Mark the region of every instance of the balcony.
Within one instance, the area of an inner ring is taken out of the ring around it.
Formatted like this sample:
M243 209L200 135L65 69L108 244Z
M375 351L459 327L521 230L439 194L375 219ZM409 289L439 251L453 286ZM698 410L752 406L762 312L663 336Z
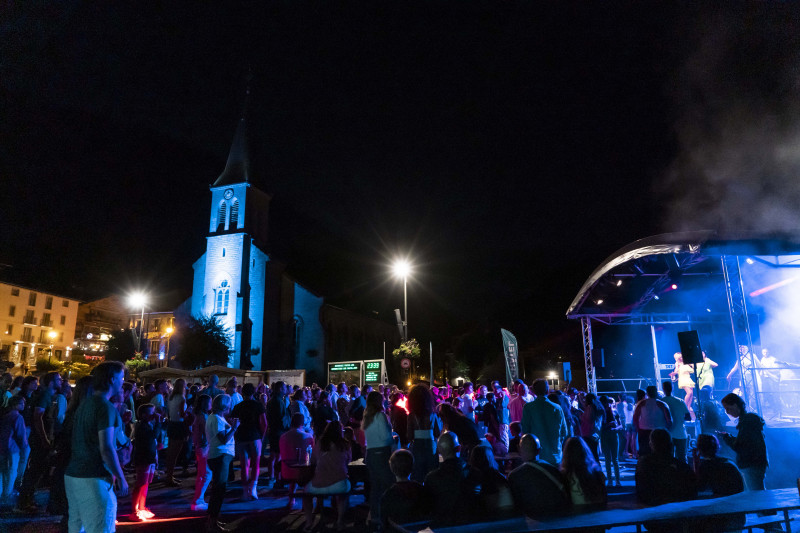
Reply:
M37 325L37 320L35 316L31 315L26 315L23 319L23 323L26 325Z
M33 343L34 341L34 336L29 334L30 335L22 335L21 337L21 341L24 342L29 343Z
M53 321L51 320L44 320L43 318L40 325L43 327L53 327Z

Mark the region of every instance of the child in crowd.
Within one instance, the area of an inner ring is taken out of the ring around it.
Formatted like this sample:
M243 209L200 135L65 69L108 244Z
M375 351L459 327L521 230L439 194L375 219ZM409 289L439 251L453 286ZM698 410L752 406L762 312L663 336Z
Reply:
M356 441L355 434L353 428L348 426L344 428L344 439L349 443L351 451L353 461L364 458L363 450L362 446Z
M392 473L395 477L395 482L381 497L380 509L382 526L385 531L389 530L389 521L390 517L397 524L416 522L426 519L429 513L428 502L423 485L410 479L413 468L414 460L413 454L409 451L404 449L400 449L392 453L389 462L389 466Z
M130 517L131 521L140 521L152 518L154 514L145 507L145 503L149 485L152 481L154 476L157 462L158 448L157 437L160 430L161 415L155 412L154 404L147 403L140 405L137 414L138 422L135 429L134 436L133 460L136 466L136 479L131 498L132 511Z

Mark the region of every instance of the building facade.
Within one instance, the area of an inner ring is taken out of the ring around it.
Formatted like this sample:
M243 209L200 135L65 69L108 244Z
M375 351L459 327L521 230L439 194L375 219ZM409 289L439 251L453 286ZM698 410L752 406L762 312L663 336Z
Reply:
M225 169L212 186L206 252L193 265L194 274L191 312L192 316L214 316L228 333L231 352L228 367L259 370L305 368L309 374L322 376L324 368L324 336L319 318L323 299L289 277L284 264L274 260L266 250L270 196L251 184L249 152L247 144L246 120L242 118L239 122Z
M50 358L60 360L67 360L72 350L78 310L78 300L7 283L0 283L0 359L14 364L16 374L23 369L34 370L36 358Z

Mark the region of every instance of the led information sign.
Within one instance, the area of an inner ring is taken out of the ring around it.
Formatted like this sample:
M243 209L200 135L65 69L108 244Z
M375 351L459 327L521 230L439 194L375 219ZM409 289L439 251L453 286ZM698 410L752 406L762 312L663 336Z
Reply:
M380 370L381 366L381 362L367 362L365 368L367 370Z
M332 372L355 371L360 370L360 365L356 363L343 363L341 364L335 364L329 366L329 371Z
M364 381L367 383L372 383L379 382L380 380L380 375L378 371L366 371Z

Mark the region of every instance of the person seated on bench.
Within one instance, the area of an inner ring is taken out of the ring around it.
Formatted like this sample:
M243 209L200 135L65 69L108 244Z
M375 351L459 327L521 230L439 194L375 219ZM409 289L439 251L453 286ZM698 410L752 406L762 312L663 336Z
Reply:
M295 413L291 419L291 428L287 432L280 436L279 443L281 462L281 475L284 482L288 484L289 496L287 508L292 509L295 503L294 494L299 480L300 472L299 470L290 466L291 463L296 463L300 461L307 447L313 445L314 441L313 436L305 432L303 428L305 420L303 413Z
M487 519L497 519L516 514L513 499L508 481L505 475L501 473L493 454L492 449L484 444L473 449L469 461L470 465L477 469L481 475L481 482L480 499L482 512L486 513Z
M437 450L444 460L439 467L427 474L424 485L432 500L432 523L437 526L447 526L468 523L476 519L479 506L480 476L478 470L468 465L464 459L459 456L461 448L458 438L453 431L445 431L440 436L437 442ZM468 420L459 414L463 419Z
M672 439L668 431L662 428L657 428L650 433L649 443L652 454L641 457L637 464L635 477L637 498L643 503L657 505L665 503L689 500L697 497L696 479L690 467L683 461L674 457Z
M666 429L658 428L650 432L649 441L651 453L647 455L640 455L635 474L637 499L642 502L651 505L658 505L666 503L690 500L697 497L696 479L694 473L688 465L683 461L674 457L672 438ZM682 527L679 519L670 521L646 522L644 524L648 531L659 532L665 532L680 531Z
M698 492L710 490L714 497L719 497L733 495L744 491L744 479L738 468L730 460L716 455L720 446L716 437L709 434L700 434L697 439L697 445L693 452L693 464L698 482ZM702 529L697 529L709 532L734 530L743 528L746 518L744 514L730 516L716 517L702 520Z
M349 447L343 436L342 427L340 421L333 421L328 424L313 450L311 461L315 466L314 476L310 482L304 486L303 507L305 518L305 526L303 531L307 532L313 530L313 513L312 502L313 496L321 496L332 495L336 501L337 507L337 514L336 531L344 530L344 515L348 506L349 494L351 487L348 477L348 464L352 458Z
M389 531L389 519L398 524L404 524L423 521L429 518L430 513L429 504L429 498L422 484L415 481L409 480L414 466L414 457L411 451L404 449L399 449L392 454L389 460L389 465L396 481L390 488L385 491L381 498L380 509L382 526L384 531Z
M532 518L562 513L569 509L570 501L566 489L563 477L558 469L546 462L539 460L540 445L537 436L530 434L524 434L520 440L520 454L523 464L512 471L508 477L515 506L519 511Z

